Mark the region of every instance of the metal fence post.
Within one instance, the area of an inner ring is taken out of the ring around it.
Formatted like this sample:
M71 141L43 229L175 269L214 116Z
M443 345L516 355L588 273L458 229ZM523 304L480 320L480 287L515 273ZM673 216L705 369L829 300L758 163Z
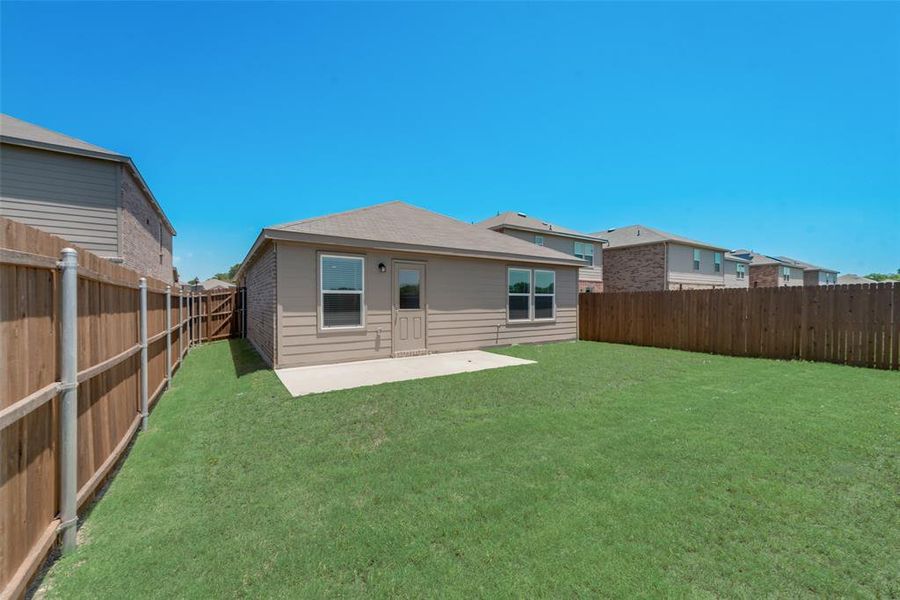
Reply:
M62 538L62 552L67 553L76 548L77 518L76 507L77 489L77 333L77 252L70 248L64 248L61 252L60 266L61 270L60 353L61 390L60 411L60 523L59 527Z
M148 411L148 355L147 332L147 283L146 278L142 277L139 281L140 309L140 324L141 364L140 391L141 395L140 402L140 407L142 419L142 430L147 431Z
M166 286L166 347L167 369L167 387L171 387L172 376L171 335L172 324L171 323L171 286Z

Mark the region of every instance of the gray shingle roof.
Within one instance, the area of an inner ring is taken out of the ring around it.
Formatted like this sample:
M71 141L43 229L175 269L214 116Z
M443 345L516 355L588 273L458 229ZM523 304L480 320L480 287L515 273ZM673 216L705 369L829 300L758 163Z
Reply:
M632 225L596 232L590 235L604 238L608 240L610 248L622 247L662 242L668 241L692 246L696 246L723 251L727 249L674 234L639 224Z
M863 284L878 283L874 280L855 274L845 274L837 277L837 283L844 285L859 284Z
M553 233L571 237L577 237L595 241L605 241L603 237L598 237L581 232L556 225L539 219L515 212L506 212L477 223L480 226L492 229L506 228L542 232Z
M91 144L82 140L47 129L5 114L0 114L0 135L25 141L79 150L123 157L123 155L108 149Z
M147 195L154 209L172 235L176 234L174 227L167 217L158 201L130 157L102 147L91 144L79 139L56 132L5 114L0 113L0 140L8 144L37 148L43 150L75 154L103 160L111 160L122 163L127 166Z
M283 232L367 241L413 247L426 252L428 248L446 251L463 253L468 252L525 259L537 262L550 262L583 265L583 261L569 255L443 215L398 201L392 201L350 211L292 222L265 228L264 232Z
M814 265L785 256L779 256L763 255L747 249L736 249L730 253L749 260L752 265L759 265L776 264L790 267L806 271L815 271L819 270L837 274L838 271Z

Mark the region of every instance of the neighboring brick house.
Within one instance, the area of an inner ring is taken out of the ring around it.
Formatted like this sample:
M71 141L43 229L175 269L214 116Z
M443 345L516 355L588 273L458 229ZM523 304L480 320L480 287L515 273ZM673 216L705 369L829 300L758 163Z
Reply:
M726 287L725 248L686 238L642 225L633 225L597 232L590 235L603 238L609 241L603 252L603 290L611 292L678 290L687 289L716 289Z
M0 115L0 215L23 222L63 238L94 253L163 281L174 281L172 247L175 230L131 159L123 155L6 115Z
M749 283L750 287L786 287L828 285L837 284L837 271L817 266L784 256L772 256L760 254L751 250L739 249L732 252L734 256L748 260L750 271Z
M578 282L579 292L603 292L603 265L602 246L607 242L603 238L569 229L517 212L504 212L477 224L489 229L565 253L586 261L587 265L579 269Z

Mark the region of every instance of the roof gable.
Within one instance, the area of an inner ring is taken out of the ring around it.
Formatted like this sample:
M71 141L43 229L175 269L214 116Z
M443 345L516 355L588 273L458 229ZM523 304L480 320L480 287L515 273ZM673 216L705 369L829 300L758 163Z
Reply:
M666 242L670 242L693 246L697 246L726 252L727 249L674 234L639 224L627 226L598 232L591 235L603 237L608 240L610 248Z
M431 249L456 253L471 253L529 260L536 262L550 262L568 264L575 266L582 265L583 261L572 256L446 216L398 201L392 201L355 210L287 223L265 228L264 232L297 234L300 239L309 236L367 241L375 244L384 243L427 251Z

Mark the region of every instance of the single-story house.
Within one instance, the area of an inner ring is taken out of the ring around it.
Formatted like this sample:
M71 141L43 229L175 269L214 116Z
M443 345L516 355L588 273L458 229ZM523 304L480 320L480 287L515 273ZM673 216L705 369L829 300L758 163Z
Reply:
M276 368L472 349L491 346L577 339L577 301L578 269L586 263L573 256L397 201L350 211L263 228L235 276L246 289L248 339L266 361Z
M869 284L878 283L877 281L872 279L855 274L848 273L837 277L836 282L837 285L846 285Z
M228 289L236 287L234 283L221 280L217 278L209 278L193 286L193 290L200 292L206 291Z
M601 292L603 288L602 263L602 247L607 240L564 227L518 212L504 212L483 221L478 225L539 245L551 248L583 260L587 263L579 270L579 292Z

